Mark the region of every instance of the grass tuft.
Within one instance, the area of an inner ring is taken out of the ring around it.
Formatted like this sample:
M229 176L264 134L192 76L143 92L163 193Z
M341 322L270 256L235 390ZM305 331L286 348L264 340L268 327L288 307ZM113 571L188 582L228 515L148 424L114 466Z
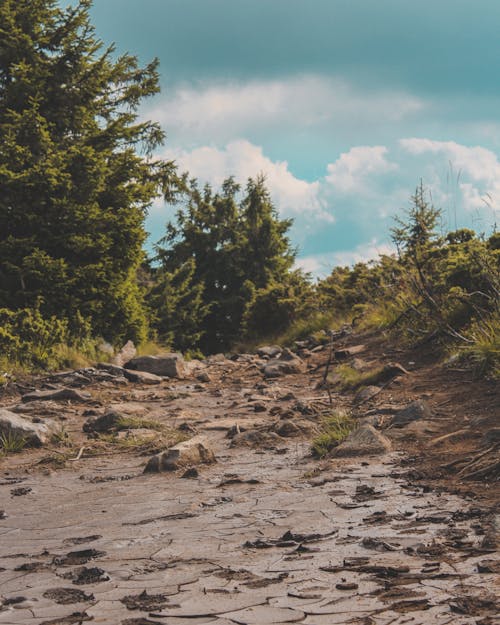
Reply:
M15 434L10 430L1 434L0 435L0 449L5 453L17 453L23 450L26 446L27 442L26 438Z
M316 457L321 458L328 454L332 449L340 444L355 428L355 423L349 414L344 412L337 412L324 418L321 427L321 433L313 439L311 448L312 454Z

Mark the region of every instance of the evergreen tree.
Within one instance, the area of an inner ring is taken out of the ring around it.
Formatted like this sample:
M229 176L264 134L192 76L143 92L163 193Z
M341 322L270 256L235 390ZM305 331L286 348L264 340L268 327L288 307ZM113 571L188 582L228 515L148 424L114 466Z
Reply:
M80 316L90 320L95 332L115 342L128 338L140 339L145 336L146 326L141 293L136 282L136 273L143 259L142 245L146 237L143 224L146 210L160 190L168 195L175 180L174 164L150 160L151 151L163 141L163 133L155 123L137 121L137 109L142 99L158 92L157 60L142 68L135 57L125 54L115 59L113 46L104 49L89 20L90 0L79 0L76 6L62 9L55 0L0 0L0 283L0 305L14 310L27 307L38 307L45 316L57 315L71 320Z
M193 283L203 284L203 302L208 311L203 322L204 333L198 345L203 351L209 353L227 349L242 337L242 326L245 313L250 303L255 299L257 291L285 281L296 256L286 235L291 224L291 220L280 220L272 204L262 176L255 180L249 179L245 192L241 198L239 185L231 178L225 180L220 192L216 193L207 185L200 191L196 181L192 181L187 192L186 204L179 208L175 222L167 224L167 234L158 247L158 256L167 272L173 272L190 259L194 259Z

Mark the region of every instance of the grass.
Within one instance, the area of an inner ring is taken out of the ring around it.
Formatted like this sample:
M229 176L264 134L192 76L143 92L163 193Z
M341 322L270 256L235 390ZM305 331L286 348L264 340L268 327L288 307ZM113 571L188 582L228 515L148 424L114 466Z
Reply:
M163 424L157 421L136 417L131 416L129 417L123 417L119 420L117 424L117 428L119 431L124 430L143 429L147 429L159 431L162 431L166 428Z
M329 339L326 331L338 329L343 325L350 322L346 317L342 317L332 314L319 312L295 321L282 333L259 337L255 339L241 342L234 346L235 350L241 353L252 351L259 346L266 344L276 344L284 346L293 346L294 342L298 340L303 340L311 336L317 339L320 344L322 342L327 343Z
M474 343L469 346L463 348L463 355L473 362L478 375L488 374L495 378L500 378L500 315L497 313L488 320L476 325L471 332Z
M27 442L26 438L15 434L10 430L0 435L0 449L5 453L17 453L23 450L26 446Z
M352 432L355 427L355 423L349 414L344 412L337 412L324 418L321 427L321 433L313 439L311 449L312 452L315 457L321 458L328 454L333 448L337 446Z
M361 372L346 364L342 364L337 367L328 378L331 384L339 387L341 391L353 390L363 386L368 386L376 383L380 381L380 377L383 371L383 367L378 367L365 372Z

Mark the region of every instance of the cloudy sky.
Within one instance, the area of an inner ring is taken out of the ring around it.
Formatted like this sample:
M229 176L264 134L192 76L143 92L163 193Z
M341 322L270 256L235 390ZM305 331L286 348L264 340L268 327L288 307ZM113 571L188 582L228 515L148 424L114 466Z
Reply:
M291 239L299 248L299 264L317 275L326 275L333 265L369 258L390 249L391 217L409 205L409 198L421 178L430 191L434 204L443 210L443 230L465 227L488 233L500 216L500 0L227 0L94 0L92 19L98 34L106 43L116 42L118 51L136 54L143 63L154 57L160 58L162 94L144 105L143 114L161 123L168 135L162 154L177 161L181 169L216 186L231 174L244 183L249 176L265 173L276 206L282 216L295 218ZM160 238L173 209L159 203L152 208L147 224L152 240Z

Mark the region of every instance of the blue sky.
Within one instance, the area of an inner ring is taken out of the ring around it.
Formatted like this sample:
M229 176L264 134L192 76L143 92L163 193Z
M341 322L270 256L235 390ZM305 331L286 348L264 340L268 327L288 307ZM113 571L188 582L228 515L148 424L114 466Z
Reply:
M160 59L162 94L143 105L142 114L161 123L168 136L161 155L177 160L180 168L216 186L230 174L243 182L250 176L265 172L276 207L283 216L295 218L291 239L299 248L299 264L317 275L326 275L333 265L371 258L390 249L389 231L392 216L408 206L409 198L421 178L430 191L435 205L443 209L443 230L466 226L488 233L500 215L500 36L500 1L494 0L189 0L94 0L92 19L98 34L106 43L115 42L118 51L136 54L144 64L155 56ZM147 224L152 241L160 238L173 209L158 201L151 209Z

